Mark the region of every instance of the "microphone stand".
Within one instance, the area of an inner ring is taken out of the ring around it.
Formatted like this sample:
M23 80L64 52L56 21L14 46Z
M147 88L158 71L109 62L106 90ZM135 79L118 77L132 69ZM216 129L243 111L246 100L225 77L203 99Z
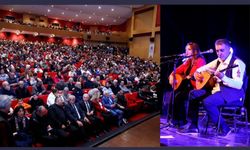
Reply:
M175 57L174 58L161 63L162 64L169 63L173 62L174 65L173 70L173 82L171 94L171 98L170 101L167 106L167 112L166 121L166 125L165 127L168 127L170 125L169 120L170 122L170 117L172 120L173 118L174 107L175 93L174 86L176 82L176 66L179 60L186 58L189 58L195 56L196 54L188 56L181 56L175 55ZM171 104L171 117L170 116L170 114L169 110ZM165 57L168 57L169 58L169 56L167 56ZM172 57L174 56L171 56L170 57ZM163 128L164 128L164 127L160 127Z

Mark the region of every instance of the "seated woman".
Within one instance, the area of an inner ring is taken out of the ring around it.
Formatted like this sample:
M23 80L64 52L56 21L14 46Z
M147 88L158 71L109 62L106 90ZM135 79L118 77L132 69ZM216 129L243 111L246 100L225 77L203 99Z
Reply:
M171 73L169 77L169 82L175 90L174 93L175 93L174 100L173 112L172 121L173 126L177 126L180 127L186 124L187 122L186 116L187 108L186 108L189 91L195 88L195 80L193 76L193 75L197 68L198 68L206 64L204 57L200 54L200 50L198 44L193 42L188 42L185 48L186 52L185 55L187 58L176 70L176 74L175 78L177 79L174 86L174 72ZM178 78L176 77L180 76L182 80L182 81ZM178 83L180 83L179 87L177 88Z
M32 142L32 140L29 129L30 129L29 119L25 116L25 109L21 104L14 109L13 115L10 120L9 122L11 126L12 132L15 140L16 146L24 147L31 146Z

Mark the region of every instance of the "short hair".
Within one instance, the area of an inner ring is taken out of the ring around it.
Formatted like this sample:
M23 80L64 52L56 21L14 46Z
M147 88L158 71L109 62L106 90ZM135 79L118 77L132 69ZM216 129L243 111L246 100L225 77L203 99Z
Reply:
M228 46L229 47L231 47L231 41L230 41L226 39L219 39L215 41L215 45L220 45L224 44Z
M13 97L6 95L0 95L0 109L4 109L10 106L11 102L11 98Z
M8 83L9 85L8 81L4 81L2 84L2 87L5 87Z
M69 88L68 87L64 87L63 91L64 90L65 91L69 91Z
M89 97L90 97L89 94L85 94L87 93L83 94L83 98L88 96Z
M71 98L75 99L75 96L70 94L68 98L71 99Z

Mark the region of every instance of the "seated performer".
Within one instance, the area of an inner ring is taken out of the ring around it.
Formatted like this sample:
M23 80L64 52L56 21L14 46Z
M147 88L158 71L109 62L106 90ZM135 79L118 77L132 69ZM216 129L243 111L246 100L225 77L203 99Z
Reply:
M189 91L195 88L195 81L193 75L197 68L198 68L206 64L205 60L201 54L200 56L200 49L197 43L192 42L188 42L185 48L186 52L186 54L185 54L188 58L176 69L176 74L175 79L176 77L176 83L174 87L178 84L180 84L178 88L176 90L175 88L175 93L173 111L172 121L171 122L174 127L181 127L187 123L186 116L186 112L187 110L186 105L188 97ZM174 76L174 72L172 72L169 77L169 82L172 86L173 84ZM192 56L190 57L187 56Z
M246 66L242 60L233 55L233 52L229 41L225 39L218 39L215 43L215 47L218 58L211 62L206 65L199 68L195 74L195 77L198 83L202 83L205 79L203 72L208 71L214 75L213 79L214 79L215 83L210 90L201 86L202 89L198 90L194 90L190 92L189 99L189 117L192 121L191 125L186 129L185 129L180 132L198 132L198 112L199 102L202 101L205 109L206 110L211 121L215 124L218 122L219 114L219 106L227 104L238 104L243 102L241 100L244 95L244 92L242 88L245 71ZM231 130L223 119L221 119L220 127L221 131L220 136L224 137L230 134ZM232 68L230 69L224 70L227 68Z

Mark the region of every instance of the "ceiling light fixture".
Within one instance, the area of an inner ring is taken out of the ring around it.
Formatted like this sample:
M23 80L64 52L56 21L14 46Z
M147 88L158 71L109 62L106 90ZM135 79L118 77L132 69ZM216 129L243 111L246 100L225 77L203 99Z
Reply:
M103 7L99 6L98 5L98 9L101 9Z
M91 19L93 17L90 16L87 18Z
M64 15L64 12L60 13L63 15Z
M104 18L101 18L101 21L104 21Z
M50 12L52 10L49 9L46 11Z
M114 8L112 8L111 11L114 11Z

